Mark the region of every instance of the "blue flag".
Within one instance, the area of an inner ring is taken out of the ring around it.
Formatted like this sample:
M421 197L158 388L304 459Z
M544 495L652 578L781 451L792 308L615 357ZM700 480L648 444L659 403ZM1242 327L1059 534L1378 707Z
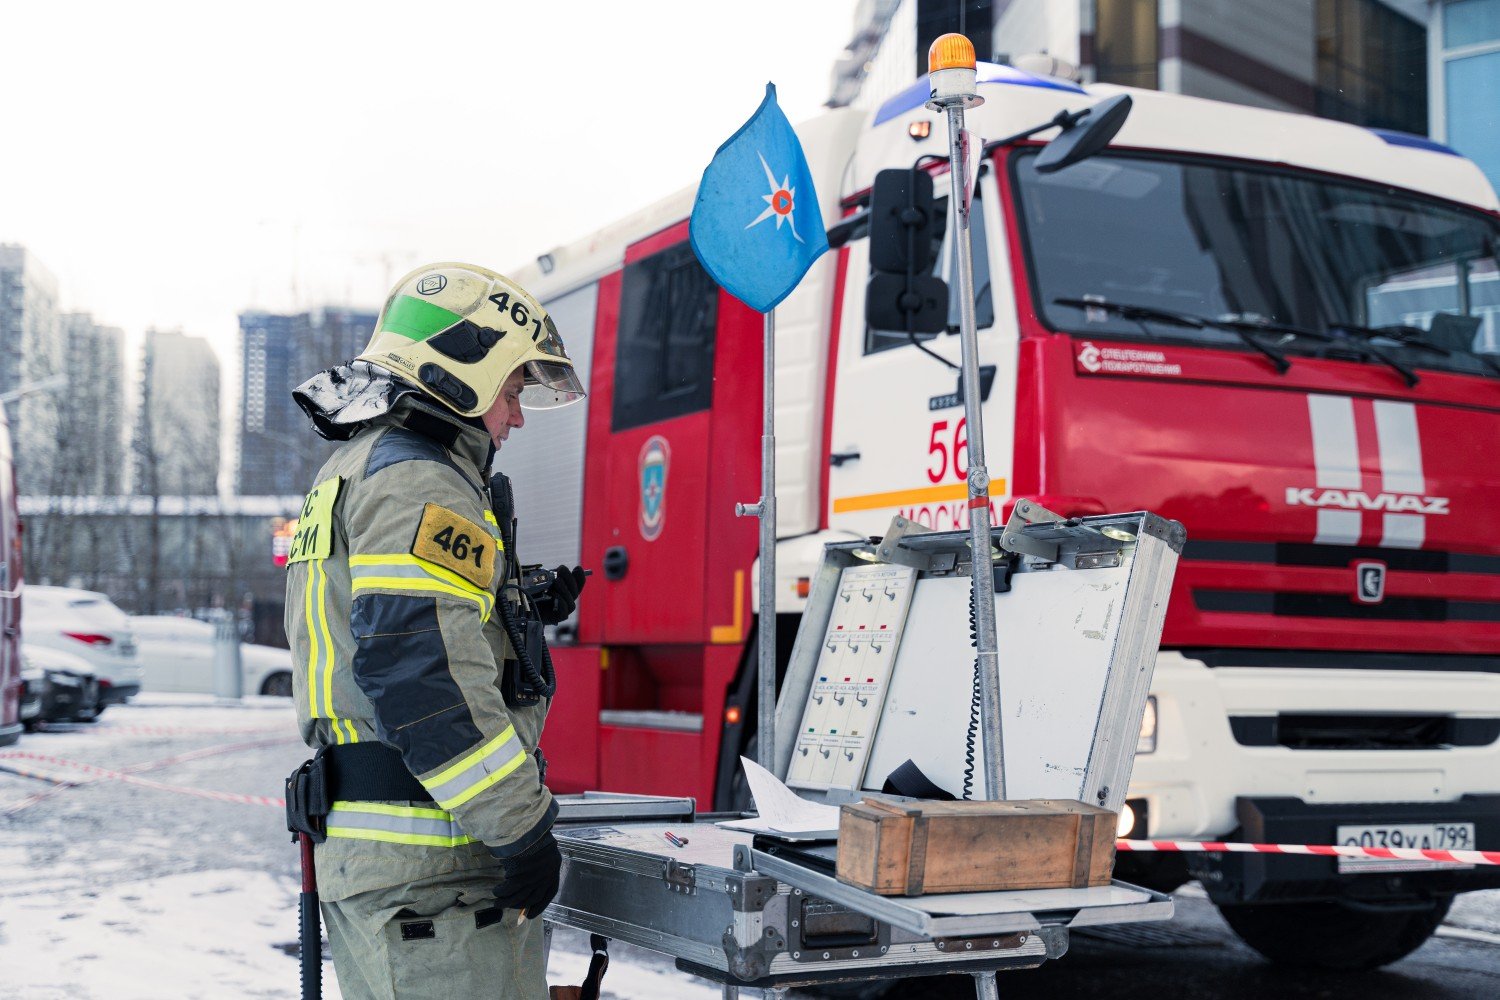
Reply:
M796 134L776 102L774 85L768 83L764 100L753 116L718 150L702 176L690 223L691 244L702 265L717 283L756 311L768 313L795 288L808 269L829 247L812 178Z

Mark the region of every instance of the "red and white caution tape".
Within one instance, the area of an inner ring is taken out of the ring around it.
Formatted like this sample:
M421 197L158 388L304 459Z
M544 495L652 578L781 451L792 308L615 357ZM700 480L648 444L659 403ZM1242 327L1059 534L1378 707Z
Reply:
M1216 852L1322 856L1390 860L1450 862L1473 865L1500 865L1500 851L1446 850L1411 848L1366 847L1349 845L1309 845L1220 842L1130 840L1116 840L1116 850L1140 852Z
M284 807L284 800L280 798L223 792L186 786L172 785L143 778L121 771L98 767L83 762L23 751L0 752L0 760L29 760L76 769L100 779L114 780L133 785L218 801L276 807ZM56 776L17 767L10 767L6 769L22 776L57 782ZM184 759L190 755L180 755Z
M241 728L221 728L182 726L114 725L106 722L85 725L57 724L43 724L41 729L66 732L71 734L84 733L92 735L133 735L156 736L210 735L214 736L235 735L268 735L291 732L289 726Z

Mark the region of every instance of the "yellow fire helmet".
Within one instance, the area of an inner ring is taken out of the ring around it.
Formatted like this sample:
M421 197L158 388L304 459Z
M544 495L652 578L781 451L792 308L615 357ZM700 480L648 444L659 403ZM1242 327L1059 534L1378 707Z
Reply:
M416 269L399 281L382 309L371 340L359 358L387 370L417 386L457 413L470 417L482 415L493 405L505 380L519 367L525 367L525 386L519 398L524 409L556 408L584 397L584 390L549 314L530 294L505 276L483 267L460 263L436 263Z

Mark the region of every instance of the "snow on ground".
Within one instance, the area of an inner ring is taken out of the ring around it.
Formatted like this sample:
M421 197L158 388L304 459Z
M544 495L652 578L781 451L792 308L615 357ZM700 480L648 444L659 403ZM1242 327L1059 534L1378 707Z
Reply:
M296 941L297 886L292 880L250 870L217 870L119 884L99 892L80 886L64 892L28 895L6 905L0 923L0 954L5 955L5 995L38 1000L74 1000L97 997L113 1000L163 1000L167 998L293 998L299 995L298 964L287 947ZM624 1000L721 997L720 989L666 967L648 968L623 957L618 949L606 979L606 995ZM589 965L586 937L560 930L555 938L548 979L555 984L580 983ZM324 960L324 998L340 1000L332 963ZM3 885L12 873L6 856L0 880Z
M0 750L0 768L21 769L71 786L0 771L0 996L42 1000L192 1000L231 997L295 999L299 994L296 856L278 807L197 799L157 787L141 787L69 765L69 761L174 786L279 798L282 779L305 754L288 700L254 697L230 704L199 695L148 694L109 709L96 724L58 726ZM668 958L615 944L604 996L621 1000L721 997L719 988L676 971ZM587 935L559 928L554 937L548 980L558 984L581 982L590 962ZM324 997L339 1000L331 962L324 961Z
M192 798L161 787L135 785L67 765L72 761L178 788L208 789L250 796L280 796L283 776L305 756L287 699L259 698L228 704L198 695L145 695L126 706L111 707L99 722L28 735L14 747L0 749L0 766L51 777L53 782L0 771L0 996L42 1000L192 1000L223 997L292 998L298 997L296 856L278 807ZM721 997L718 987L676 971L669 958L614 943L604 997L631 1000ZM1500 890L1460 895L1441 934L1488 944L1500 933ZM587 936L561 928L555 933L548 979L554 984L579 983L589 964ZM324 997L339 997L331 963L324 962ZM1202 895L1195 884L1179 893L1187 903Z
M299 989L297 962L280 947L296 940L297 884L260 871L221 870L169 876L148 881L122 882L99 891L88 889L86 878L70 890L26 895L7 904L0 919L0 951L5 957L7 995L48 1000L100 997L139 1000L173 997L295 997ZM325 998L339 998L330 963L325 962ZM8 881L9 867L0 870L0 882Z

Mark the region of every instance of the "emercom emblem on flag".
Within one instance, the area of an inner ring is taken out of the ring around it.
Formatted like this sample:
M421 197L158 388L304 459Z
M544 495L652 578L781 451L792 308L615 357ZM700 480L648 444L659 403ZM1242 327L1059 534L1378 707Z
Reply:
M811 265L829 248L812 177L797 136L776 102L774 84L767 84L765 99L755 113L716 153L700 182L690 225L691 244L701 263L718 284L760 313L769 312L793 290Z

